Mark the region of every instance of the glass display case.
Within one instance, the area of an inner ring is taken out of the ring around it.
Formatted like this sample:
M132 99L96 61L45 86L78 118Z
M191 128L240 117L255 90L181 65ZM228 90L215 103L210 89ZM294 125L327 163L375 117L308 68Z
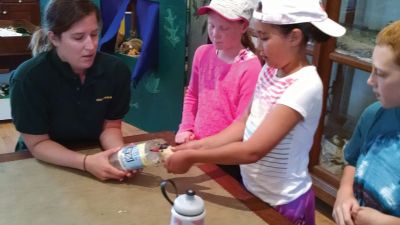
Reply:
M343 148L350 138L355 127L359 117L365 108L376 100L376 98L372 90L367 84L367 80L369 76L369 72L358 69L354 67L334 62L328 88L328 95L326 99L326 108L323 123L324 128L321 143L321 149L319 162L322 167L334 175L341 176L344 165Z
M317 197L326 202L333 205L344 165L343 149L352 134L358 119L365 108L376 100L371 88L366 84L372 68L371 58L376 36L379 30L391 22L400 19L396 9L400 8L400 0L388 0L384 1L368 0L361 1L353 0L324 0L325 7L329 17L339 22L347 28L346 34L342 37L331 40L321 45L316 45L309 52L313 57L324 84L324 105L319 128L315 137L313 148L310 155L310 168Z

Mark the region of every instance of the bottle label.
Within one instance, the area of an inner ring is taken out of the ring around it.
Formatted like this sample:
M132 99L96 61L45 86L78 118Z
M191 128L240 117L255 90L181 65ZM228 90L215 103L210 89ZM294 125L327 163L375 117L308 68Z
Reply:
M131 144L124 147L118 152L118 159L120 162L121 167L125 170L131 170L143 168L144 165L142 159L144 156L143 151L140 151L140 148L136 145Z

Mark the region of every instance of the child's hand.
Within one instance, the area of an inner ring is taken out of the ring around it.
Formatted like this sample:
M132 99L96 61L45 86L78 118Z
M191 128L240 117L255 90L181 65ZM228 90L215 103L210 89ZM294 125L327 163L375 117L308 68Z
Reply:
M193 149L199 149L203 148L203 141L201 140L195 140L179 145L175 146L171 148L173 152L177 151Z
M168 146L167 148L160 150L160 153L162 162L165 162L174 152L172 150L173 147L172 146Z
M359 209L359 205L357 201L352 193L344 194L339 191L336 198L335 204L334 204L332 216L335 221L337 225L355 225L352 217L352 213L356 213Z
M366 207L360 207L358 211L352 213L353 220L355 225L385 225L390 224L389 222L385 222L385 217L387 217L388 216L384 214L379 211L372 208Z
M115 152L119 151L120 148L113 148L108 150L97 153L92 155L88 155L86 159L85 166L87 171L99 179L103 181L110 179L114 179L122 181L125 177L129 177L133 175L133 173L137 173L135 171L131 172L133 171L128 172L120 170L112 166L109 161L109 157Z
M180 132L176 134L175 138L175 142L178 144L186 143L192 140L194 140L195 136L193 133L194 132L188 131L183 131L185 132Z
M180 174L186 173L191 167L193 164L190 159L190 150L186 151L182 151L176 152L173 154L165 161L164 166L167 170L169 173Z

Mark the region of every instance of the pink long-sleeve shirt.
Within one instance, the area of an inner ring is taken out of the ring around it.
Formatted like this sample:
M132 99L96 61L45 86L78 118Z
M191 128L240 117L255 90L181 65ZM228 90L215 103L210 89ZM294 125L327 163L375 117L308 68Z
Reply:
M251 51L245 49L241 50L231 65L218 58L215 47L211 44L200 46L196 51L194 57L190 82L185 96L181 123L178 132L191 131L194 133L196 139L200 139L215 134L219 132L228 126L243 113L252 98L253 93L261 67L259 60Z

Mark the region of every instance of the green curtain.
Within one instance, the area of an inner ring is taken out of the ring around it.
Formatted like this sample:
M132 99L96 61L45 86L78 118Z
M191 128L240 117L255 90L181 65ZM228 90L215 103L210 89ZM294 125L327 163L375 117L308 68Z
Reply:
M130 104L131 108L127 115L125 116L124 121L148 132L163 131L167 130L176 131L180 122L182 110L185 78L185 67L186 21L187 17L186 6L186 0L159 0L159 54L158 63L158 67L155 71L151 71L147 74L139 81L138 85L132 88L132 95ZM130 65L127 59L128 64L133 68L135 63L135 58L129 57L123 57L132 59Z

